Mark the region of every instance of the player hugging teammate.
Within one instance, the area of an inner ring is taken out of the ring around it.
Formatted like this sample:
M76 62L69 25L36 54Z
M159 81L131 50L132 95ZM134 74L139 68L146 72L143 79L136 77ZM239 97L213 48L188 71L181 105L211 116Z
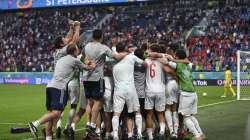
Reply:
M191 69L192 65L188 60L184 50L178 50L178 46L172 45L168 51L165 47L158 44L153 44L146 48L139 48L134 50L121 43L117 43L116 37L112 38L112 48L102 44L103 34L101 30L94 30L92 36L93 40L84 47L83 54L77 58L79 51L76 45L75 45L79 37L80 23L76 21L70 21L70 31L66 37L57 37L55 44L56 48L55 59L55 69L52 81L47 85L46 94L46 105L48 113L39 119L28 124L33 135L37 138L37 128L42 124L47 124L46 131L46 140L51 140L53 135L52 130L53 126L57 123L57 137L60 136L61 123L60 119L68 99L70 97L70 109L67 122L64 133L69 138L74 139L75 126L80 120L83 115L86 114L87 120L86 131L87 133L85 139L101 139L101 122L104 122L104 139L108 140L112 139L116 140L125 138L120 136L121 133L125 134L128 140L136 139L140 140L145 138L143 135L143 120L145 120L146 130L146 137L150 140L156 139L166 140L166 124L169 131L168 135L173 138L177 138L180 129L178 115L183 116L183 122L190 132L195 136L196 140L201 140L205 137L197 120L194 116L197 112L197 96L192 82L192 73ZM84 85L84 94L80 95L80 72L85 68ZM75 113L79 99L81 100L79 113ZM121 123L124 129L119 133ZM122 112L126 112L124 116Z

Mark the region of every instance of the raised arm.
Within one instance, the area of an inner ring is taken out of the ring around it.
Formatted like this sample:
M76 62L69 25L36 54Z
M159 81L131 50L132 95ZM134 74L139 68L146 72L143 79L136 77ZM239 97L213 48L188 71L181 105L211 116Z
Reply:
M70 44L76 44L79 39L80 33L80 22L79 21L75 21L74 24L74 33L72 38L69 43Z
M73 20L69 20L69 24L70 28L65 38L66 38L67 42L68 45L71 40L72 40L74 33L74 21Z

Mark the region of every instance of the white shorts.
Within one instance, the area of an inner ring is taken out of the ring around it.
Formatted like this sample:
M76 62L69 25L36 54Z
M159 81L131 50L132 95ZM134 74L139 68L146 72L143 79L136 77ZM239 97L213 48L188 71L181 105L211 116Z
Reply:
M78 104L80 95L80 87L78 86L68 86L68 90L70 102L70 104Z
M136 112L140 110L140 107L138 95L137 96L136 90L131 90L129 91L122 92L118 91L115 91L114 94L114 112L121 113L123 110L125 104L127 105L128 113Z
M148 110L153 110L155 108L156 111L160 112L165 111L166 98L164 93L146 93L145 104L145 109Z
M105 83L105 87L104 100L104 104L103 109L104 107L104 112L113 112L113 90L114 86L113 79L112 77L104 77Z
M84 93L83 93L80 98L80 108L82 109L86 109L87 103L87 101Z
M179 105L178 112L185 116L187 116L197 114L197 106L198 100L197 95L194 91L194 93L190 92L185 92L181 91Z
M176 81L177 80L171 80L167 82L166 87L166 104L169 105L173 105L174 103L178 103L179 93L178 85Z

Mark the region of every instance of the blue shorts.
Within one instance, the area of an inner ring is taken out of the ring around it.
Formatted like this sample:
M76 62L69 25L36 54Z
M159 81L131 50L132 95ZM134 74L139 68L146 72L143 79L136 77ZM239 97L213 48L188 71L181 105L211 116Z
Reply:
M68 97L68 95L65 90L61 90L56 88L55 88L50 87L46 88L46 107L48 111L55 110L63 111L67 103Z
M101 81L84 81L84 89L85 95L87 99L102 100L104 96L105 86L104 80L99 80Z

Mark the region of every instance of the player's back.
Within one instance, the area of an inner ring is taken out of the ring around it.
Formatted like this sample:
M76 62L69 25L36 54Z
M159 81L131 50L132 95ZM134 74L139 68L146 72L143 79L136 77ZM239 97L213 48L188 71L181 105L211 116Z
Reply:
M146 79L146 88L145 90L148 94L149 92L154 93L160 93L165 92L165 88L164 84L165 82L165 78L163 70L163 65L159 62L156 60L146 59L145 62L147 64Z
M129 54L116 64L113 68L113 76L116 88L123 88L125 86L133 86L134 88L134 64L137 63L143 63L143 61L138 58L134 55L133 54Z

